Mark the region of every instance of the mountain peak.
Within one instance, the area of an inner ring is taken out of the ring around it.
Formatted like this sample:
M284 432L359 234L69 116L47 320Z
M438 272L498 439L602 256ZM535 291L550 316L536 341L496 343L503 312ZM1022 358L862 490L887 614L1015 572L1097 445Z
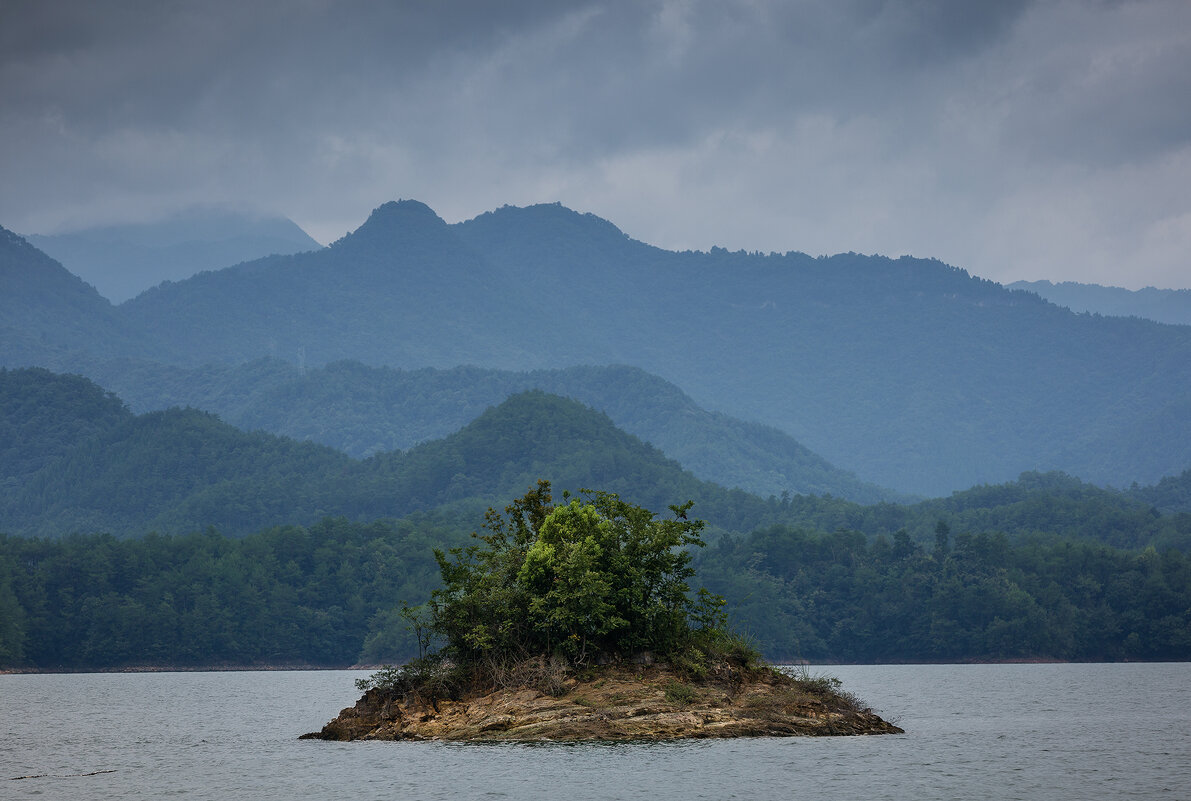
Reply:
M397 222L418 220L442 222L436 213L426 204L412 199L398 199L400 200L386 202L374 210L361 228L378 224L390 224Z
M37 248L25 238L0 226L0 282L7 300L14 300L19 292L34 293L28 297L18 301L22 304L29 303L34 296L43 301L59 293L85 299L86 302L102 306L109 305L93 287L66 269L57 261Z
M0 250L11 251L22 251L27 254L35 251L34 246L29 243L25 238L14 232L0 225Z
M505 205L493 211L487 212L461 225L465 227L480 228L503 227L529 234L555 239L565 237L571 238L580 237L612 243L617 243L630 241L628 236L611 222L592 213L580 213L556 202L538 204L522 207Z
M447 230L447 225L427 204L414 200L399 200L385 203L375 209L358 229L334 243L331 247L338 248L344 247L386 250L395 247L407 247L413 244L437 242Z
M591 274L592 270L607 271L611 265L627 264L640 254L655 249L631 238L612 223L593 214L576 212L558 203L522 207L504 206L453 226L462 240L475 250L516 269L530 265L539 275L543 269L561 270L560 275L575 277Z

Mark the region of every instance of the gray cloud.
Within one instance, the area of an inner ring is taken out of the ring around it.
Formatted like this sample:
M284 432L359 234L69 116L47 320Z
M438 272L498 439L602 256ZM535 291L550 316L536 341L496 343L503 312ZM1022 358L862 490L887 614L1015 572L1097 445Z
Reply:
M1186 286L1184 254L1191 245L1191 114L1191 8L1179 0L1143 2L958 2L946 0L679 0L640 2L191 2L0 2L0 224L31 232L90 222L152 216L195 202L228 202L287 214L323 240L338 237L385 199L417 196L453 220L500 205L556 200L607 217L634 236L668 247L909 253L936 256L993 279L1046 278Z

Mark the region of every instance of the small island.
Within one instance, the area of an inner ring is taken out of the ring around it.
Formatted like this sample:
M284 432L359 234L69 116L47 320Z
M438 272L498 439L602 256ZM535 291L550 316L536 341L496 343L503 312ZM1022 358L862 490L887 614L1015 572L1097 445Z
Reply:
M701 545L702 522L687 517L690 504L670 507L674 517L664 520L607 492L587 492L554 505L545 480L501 513L490 509L477 544L436 554L444 584L425 606L404 610L423 652L403 666L384 669L357 683L364 697L307 739L505 741L654 740L759 736L888 734L901 732L840 687L838 680L798 671L788 674L764 663L747 640L728 629L724 599L702 589L693 598L687 581L693 575L688 547Z

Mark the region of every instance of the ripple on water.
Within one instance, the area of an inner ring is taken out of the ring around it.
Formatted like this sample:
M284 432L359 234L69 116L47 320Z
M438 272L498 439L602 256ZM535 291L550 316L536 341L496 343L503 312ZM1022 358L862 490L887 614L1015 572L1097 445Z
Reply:
M0 797L62 798L306 799L347 796L356 799L650 799L913 799L990 798L994 799L1191 798L1191 665L1131 665L846 666L822 669L908 731L906 735L848 738L776 738L643 744L556 744L336 743L296 740L299 734L317 729L356 697L352 671L0 676ZM12 783L11 776L35 774L52 776ZM88 777L52 778L101 770L115 771Z

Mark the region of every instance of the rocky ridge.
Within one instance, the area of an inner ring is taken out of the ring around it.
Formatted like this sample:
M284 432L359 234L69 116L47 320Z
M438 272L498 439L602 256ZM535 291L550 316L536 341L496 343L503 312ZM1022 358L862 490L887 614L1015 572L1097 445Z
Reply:
M320 731L304 735L304 739L340 740L561 741L613 741L762 736L812 736L904 733L847 694L837 691L830 680L797 678L766 668L712 675L695 681L665 665L617 665L598 668L579 677L569 675L553 686L516 686L463 693L454 699L431 699L380 688L369 689L353 707L346 708Z

